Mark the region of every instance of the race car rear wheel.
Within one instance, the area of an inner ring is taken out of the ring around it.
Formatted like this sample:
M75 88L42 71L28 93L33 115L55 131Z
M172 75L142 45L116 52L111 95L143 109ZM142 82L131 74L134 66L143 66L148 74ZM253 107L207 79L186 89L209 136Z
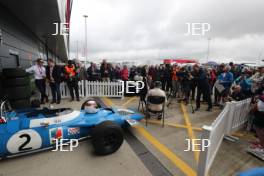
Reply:
M120 126L115 123L111 121L104 121L95 127L92 131L92 143L96 154L101 155L107 155L115 152L119 149L122 144L124 139L122 130Z

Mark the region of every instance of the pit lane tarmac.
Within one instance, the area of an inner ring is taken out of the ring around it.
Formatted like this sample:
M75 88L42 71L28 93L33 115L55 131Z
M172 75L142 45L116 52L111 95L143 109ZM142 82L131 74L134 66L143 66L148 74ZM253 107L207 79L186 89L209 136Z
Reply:
M179 176L184 175L196 175L197 166L199 158L199 152L195 151L184 151L187 147L186 139L199 139L201 134L202 126L205 125L210 125L221 111L218 107L214 107L212 112L206 112L207 104L202 104L200 111L193 113L190 105L185 105L176 101L175 100L165 112L165 127L162 127L160 121L154 119L150 120L150 124L146 127L144 122L137 128L132 128L130 129L133 135L137 137L156 158L168 169L171 174ZM253 134L241 131L233 135L239 136L239 141L235 142L232 142L224 140L220 148L209 172L209 176L228 176L235 175L240 172L251 168L263 166L263 162L256 158L246 153L245 151L248 146L249 141L254 140ZM128 107L133 110L137 110L139 98L135 97L130 97L123 100L103 98L103 101L110 106L121 107Z
M0 176L27 176L66 175L90 176L119 175L147 176L150 175L175 175L179 176L186 175L196 175L197 160L199 156L199 152L185 152L187 145L185 141L186 138L199 138L202 125L209 125L216 117L220 111L217 107L211 113L205 112L206 106L202 105L201 111L192 115L190 106L186 106L173 102L171 106L165 112L165 127L161 127L161 122L154 119L150 120L150 124L146 127L144 121L136 128L130 128L129 131L125 131L125 139L124 143L116 153L103 157L94 156L90 140L81 142L79 147L72 152L57 152L47 151L30 155L7 160L0 161ZM211 176L224 176L235 175L237 172L251 168L263 166L263 162L247 154L244 150L247 146L247 142L253 138L250 134L240 133L240 138L239 142L234 143L226 141L223 142L217 155L209 174ZM133 110L137 110L138 102L138 97L128 97L130 98L118 99L101 98L101 100L108 106L127 107ZM53 105L57 108L62 107L71 107L74 109L79 110L82 103L86 99L82 99L82 101L70 103L68 100L64 100L61 105Z

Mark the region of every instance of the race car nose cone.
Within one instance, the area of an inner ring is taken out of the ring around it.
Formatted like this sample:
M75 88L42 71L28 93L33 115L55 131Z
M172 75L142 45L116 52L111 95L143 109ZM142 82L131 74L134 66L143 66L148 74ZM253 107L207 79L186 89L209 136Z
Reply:
M132 120L133 119L139 121L144 118L144 115L137 113L138 114L133 114L130 116Z

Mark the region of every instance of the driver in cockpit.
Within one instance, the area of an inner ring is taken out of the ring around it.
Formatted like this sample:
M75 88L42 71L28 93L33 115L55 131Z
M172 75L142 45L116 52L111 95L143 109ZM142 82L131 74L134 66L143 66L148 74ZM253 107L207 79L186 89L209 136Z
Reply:
M86 113L95 113L99 110L100 106L95 100L91 99L92 100L88 100L83 104L82 109L86 111Z

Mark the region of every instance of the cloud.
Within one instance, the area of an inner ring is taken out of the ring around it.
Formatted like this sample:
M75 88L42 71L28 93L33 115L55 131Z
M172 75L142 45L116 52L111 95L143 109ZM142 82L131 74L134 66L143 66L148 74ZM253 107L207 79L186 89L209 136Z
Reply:
M254 61L261 53L264 48L264 23L261 22L264 15L264 1L260 0L256 0L252 1L248 0L224 0L220 1L216 0L187 0L183 1L179 0L135 0L131 1L125 0L102 0L98 1L94 0L79 0L74 1L71 22L71 55L76 56L76 41L79 40L79 53L84 52L84 19L81 15L86 14L89 16L87 20L88 46L88 58L93 59L97 59L106 58L119 60L124 59L128 60L135 59L145 60L166 58L171 57L176 58L181 57L198 59L203 62L207 60L208 39L210 36L209 60L212 59L220 61L226 60L243 61ZM204 36L185 36L187 29L186 23L197 23L195 22L207 23L211 23L211 31Z

